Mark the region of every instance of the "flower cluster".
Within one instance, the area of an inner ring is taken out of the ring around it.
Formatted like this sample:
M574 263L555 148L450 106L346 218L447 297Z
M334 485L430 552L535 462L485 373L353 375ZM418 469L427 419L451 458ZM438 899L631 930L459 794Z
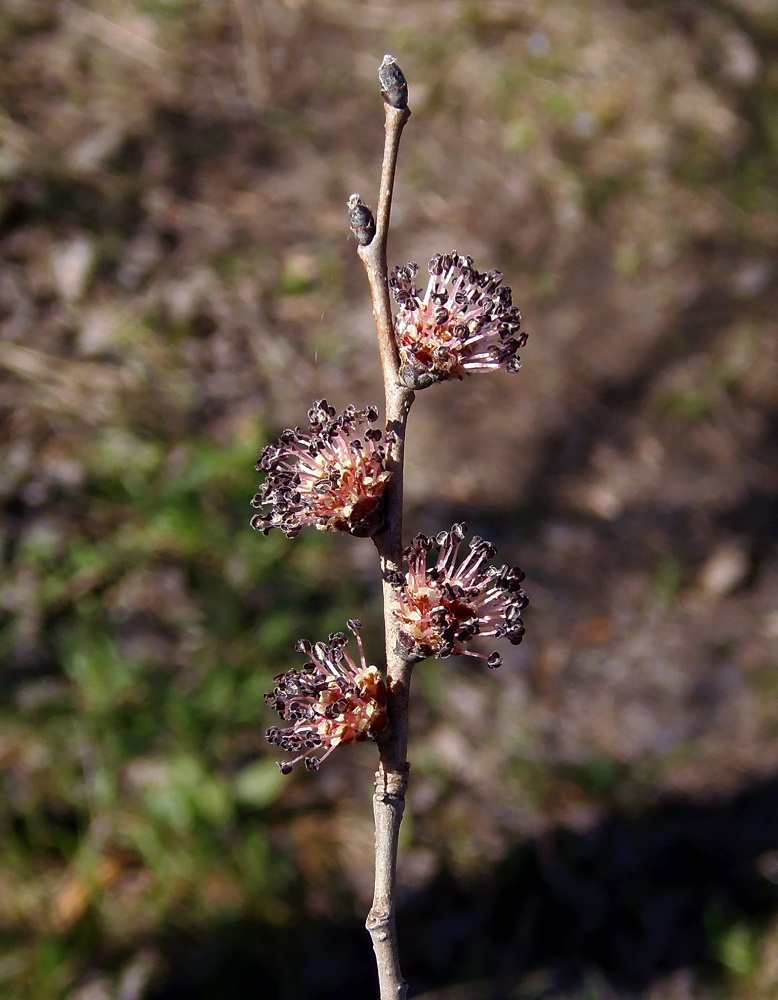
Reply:
M459 522L433 539L420 533L403 553L408 571L393 581L398 585L400 608L394 613L400 624L400 639L409 655L415 659L464 654L484 658L490 667L500 667L503 658L496 652L488 655L467 649L468 642L476 636L506 637L513 645L520 643L525 630L520 613L529 601L521 586L525 574L519 569L505 565L498 567L487 564L497 554L493 545L476 536L470 541L469 552L457 566L457 557L468 526Z
M265 696L266 703L278 711L282 719L293 723L287 728L270 727L266 734L268 741L299 756L279 765L283 774L289 773L295 764L304 759L307 770L316 770L336 747L376 737L386 726L386 686L376 666L367 666L359 630L361 626L358 620L349 620L348 627L356 635L360 661L358 666L345 650L347 639L343 632L330 634L328 643L319 642L314 644L304 640L297 643L296 650L311 658L301 669L293 669L275 677L276 687L272 693ZM320 747L325 749L321 756L312 756Z
M444 255L436 254L429 263L430 280L422 297L415 283L418 265L414 263L395 268L389 283L399 308L395 324L396 339L400 358L400 378L404 385L414 389L423 388L435 382L463 378L466 374L503 368L510 372L518 372L520 365L518 351L526 344L527 334L520 330L521 318L518 308L513 305L511 289L502 284L503 275L497 270L482 273L473 268L473 259L454 252Z
M324 399L315 402L308 414L310 426L308 432L288 429L281 435L278 444L266 446L260 457L256 470L267 472L266 479L251 502L254 507L270 507L269 512L255 514L251 521L253 527L266 534L275 526L291 539L306 525L312 525L321 530L339 530L362 536L370 536L379 528L382 520L382 496L391 475L394 434L389 431L383 432L372 426L379 417L375 406L359 410L350 405L340 416Z

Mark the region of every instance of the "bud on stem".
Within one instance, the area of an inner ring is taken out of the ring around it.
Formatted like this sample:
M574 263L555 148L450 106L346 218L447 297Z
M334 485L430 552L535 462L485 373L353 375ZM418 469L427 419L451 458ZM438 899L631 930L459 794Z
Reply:
M354 193L349 198L347 203L349 211L349 217L350 227L359 245L366 246L371 243L376 231L375 221L371 210L362 200L358 193Z
M406 78L393 56L386 54L379 69L379 80L384 101L392 107L399 109L405 109L408 105L408 88Z

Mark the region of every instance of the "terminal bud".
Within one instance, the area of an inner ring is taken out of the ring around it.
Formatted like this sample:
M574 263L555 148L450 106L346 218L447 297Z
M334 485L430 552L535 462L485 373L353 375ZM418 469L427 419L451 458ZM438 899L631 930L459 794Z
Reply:
M406 109L408 105L408 88L406 78L393 56L386 54L379 69L379 81L381 85L381 92L385 102L395 109Z

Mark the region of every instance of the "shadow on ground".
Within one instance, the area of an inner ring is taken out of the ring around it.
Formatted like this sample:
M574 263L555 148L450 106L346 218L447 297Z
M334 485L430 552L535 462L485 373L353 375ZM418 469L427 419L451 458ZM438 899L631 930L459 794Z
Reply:
M741 923L762 922L778 911L778 777L752 786L732 798L705 805L671 799L632 817L612 816L583 834L555 828L540 840L517 844L491 873L477 884L465 886L443 870L419 895L405 900L398 917L404 968L414 994L470 980L480 986L460 995L476 1000L507 1000L517 994L487 983L503 983L540 969L547 971L546 987L533 995L549 997L575 992L594 973L621 995L649 989L656 980L680 968L693 968L701 978L713 971L721 941ZM176 942L168 951L171 971L153 994L153 1000L202 1000L213 997L328 1000L335 997L372 995L375 989L369 941L357 922L340 925L320 924L285 931L244 923L214 927L204 939Z

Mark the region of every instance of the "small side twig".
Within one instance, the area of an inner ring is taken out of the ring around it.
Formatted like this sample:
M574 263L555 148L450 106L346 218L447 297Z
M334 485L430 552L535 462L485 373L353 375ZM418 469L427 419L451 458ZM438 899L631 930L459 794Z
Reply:
M392 477L385 494L385 529L374 537L382 569L386 648L389 728L386 737L379 739L380 762L376 777L374 808L376 830L374 899L366 922L373 944L378 970L380 1000L405 1000L408 989L400 970L395 923L395 891L398 837L404 810L409 766L407 762L408 726L408 705L411 665L399 650L397 621L394 612L397 606L396 592L388 578L399 571L402 559L403 476L405 430L414 392L399 383L399 363L388 287L387 238L400 137L411 112L407 106L407 83L394 58L385 55L379 74L385 105L385 141L374 236L365 244L355 228L359 244L357 252L365 267L372 299L384 382L387 424L396 435ZM366 206L354 195L349 205L353 226L355 209ZM370 231L362 216L363 234Z

